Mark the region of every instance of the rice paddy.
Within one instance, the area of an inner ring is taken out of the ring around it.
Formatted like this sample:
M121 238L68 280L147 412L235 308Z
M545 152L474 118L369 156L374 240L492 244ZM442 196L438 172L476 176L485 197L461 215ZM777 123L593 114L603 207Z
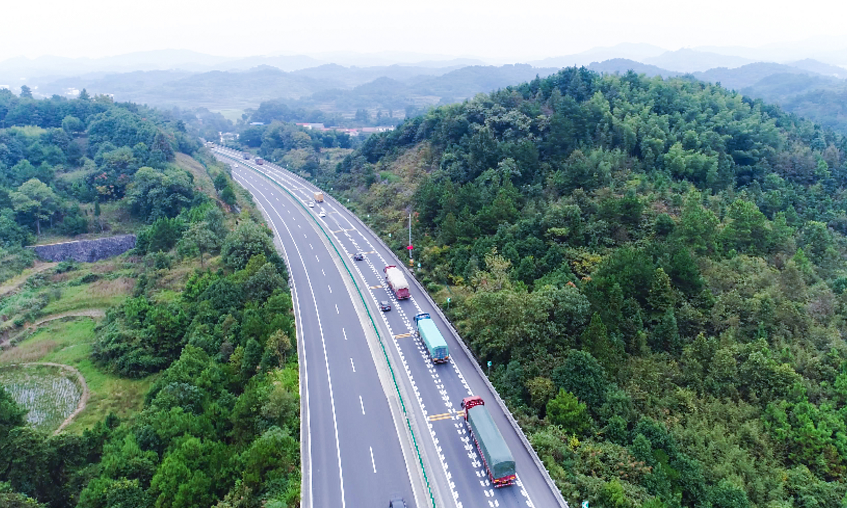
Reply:
M76 409L82 395L82 388L75 382L75 375L59 367L38 365L32 366L13 366L0 369L0 384L21 407L28 411L26 419L33 427L49 432L55 431Z

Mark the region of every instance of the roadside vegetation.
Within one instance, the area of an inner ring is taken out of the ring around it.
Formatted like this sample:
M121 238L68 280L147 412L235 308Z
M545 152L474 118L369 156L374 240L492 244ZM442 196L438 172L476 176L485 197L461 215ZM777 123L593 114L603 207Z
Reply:
M248 195L234 185L227 168L200 151L189 157L193 141L182 147L179 125L170 126L156 111L143 118L136 114L143 108L93 101L105 110L100 118L109 125L95 130L97 119L87 119L87 146L102 143L96 152L111 153L121 161L136 160L105 174L105 180L90 188L80 179L80 192L94 191L95 220L107 214L122 224L125 216L137 233L136 249L117 258L87 265L70 262L37 266L22 275L10 272L0 299L4 343L0 358L0 376L8 376L0 389L0 501L30 506L105 508L218 506L222 507L298 507L300 496L299 431L299 386L294 321L286 268ZM47 390L54 401L40 395L41 385L62 381L27 374L49 368L22 363L55 364L79 370L91 392L84 409L58 435L50 435L61 415L80 398L69 391ZM18 222L8 230L24 233L13 255L27 256L19 247L41 231L42 238L68 218L39 216L42 223ZM142 163L129 140L97 139L135 132L151 132L153 148ZM109 218L90 222L104 232L114 230ZM93 203L69 193L64 203ZM48 109L56 104L15 98Z
M411 211L418 276L454 322L482 365L492 362L491 378L513 411L568 502L617 507L723 507L842 506L847 492L847 457L845 415L847 276L843 261L847 248L847 144L844 138L759 101L687 78L664 80L635 75L605 76L573 68L405 121L395 132L374 136L337 166L321 165L313 180L352 206L398 253L405 252L406 218Z

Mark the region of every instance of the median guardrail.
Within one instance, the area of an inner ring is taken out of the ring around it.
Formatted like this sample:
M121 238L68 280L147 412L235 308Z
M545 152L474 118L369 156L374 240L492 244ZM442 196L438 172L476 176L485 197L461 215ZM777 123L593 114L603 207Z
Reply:
M395 261L397 266L403 270L425 297L429 300L439 317L446 323L457 342L471 361L476 371L496 400L523 445L533 459L534 464L539 470L548 486L553 493L561 508L568 508L569 505L554 482L518 423L514 418L503 400L483 370L477 358L461 338L458 332L439 306L432 299L419 281L407 268L404 263L396 254L383 240L380 236L374 233L373 237L390 255ZM324 200L330 200L337 206L344 210L362 227L367 230L371 230L357 215L349 210L327 191L318 189L324 192ZM317 188L314 184L289 171L290 175L304 184L310 185Z

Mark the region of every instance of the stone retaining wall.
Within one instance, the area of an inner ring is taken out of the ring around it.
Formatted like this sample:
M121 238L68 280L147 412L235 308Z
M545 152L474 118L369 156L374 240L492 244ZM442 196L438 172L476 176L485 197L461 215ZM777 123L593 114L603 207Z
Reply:
M92 240L85 240L27 247L33 250L41 260L58 262L70 259L79 262L93 262L119 255L135 247L137 236L130 234Z

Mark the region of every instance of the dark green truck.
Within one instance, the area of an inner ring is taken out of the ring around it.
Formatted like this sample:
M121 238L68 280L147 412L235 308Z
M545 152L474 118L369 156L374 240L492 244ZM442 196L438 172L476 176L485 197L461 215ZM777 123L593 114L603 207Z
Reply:
M511 485L516 481L515 461L507 445L488 410L485 406L482 397L473 396L463 399L461 406L465 411L465 417L468 427L481 456L490 480L496 488Z

